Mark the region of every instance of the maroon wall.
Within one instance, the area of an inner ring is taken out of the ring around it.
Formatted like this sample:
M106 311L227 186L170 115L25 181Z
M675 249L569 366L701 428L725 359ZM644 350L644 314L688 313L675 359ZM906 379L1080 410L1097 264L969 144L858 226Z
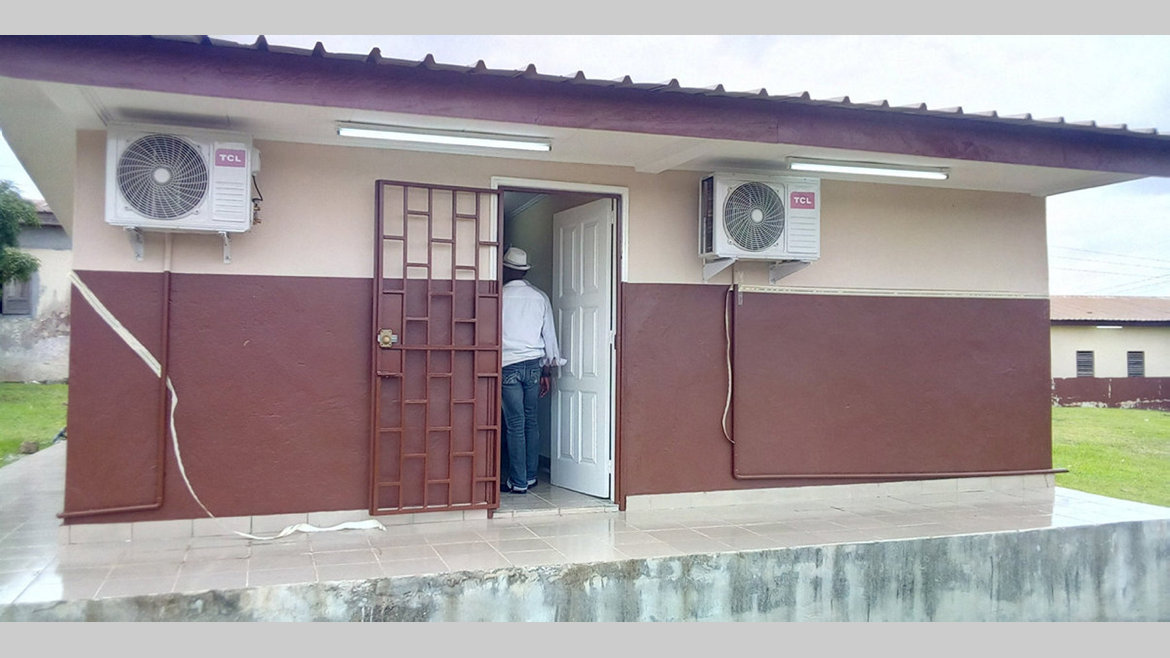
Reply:
M156 484L160 466L156 449L160 438L159 411L162 399L158 379L149 368L105 323L74 287L71 299L70 361L65 511L153 504L157 498ZM152 354L160 354L162 318L160 304L163 276L78 272L80 278L94 291L104 305Z
M359 279L172 274L168 370L178 395L175 422L183 463L197 495L216 516L355 509L368 507L371 281ZM169 441L166 448L164 500L160 509L151 512L69 516L82 510L152 503L154 492L159 395L157 378L74 291L71 345L68 460L65 512L72 523L205 517L184 486ZM161 342L163 275L89 271L78 274L115 315L157 356Z
M727 389L724 330L725 287L709 285L623 284L618 478L621 495L862 481L865 473L1008 471L1050 468L1047 302L1040 300L954 299L746 294L734 313L735 360L734 447L720 429ZM170 279L171 312L168 368L180 401L174 417L184 465L197 494L216 517L365 508L369 503L370 280L356 279L173 274ZM180 478L173 449L166 443L164 497L156 511L77 516L92 509L149 504L155 500L159 407L158 379L75 293L72 342L66 511L70 523L204 517ZM164 275L90 271L79 275L153 353L160 353Z
M1163 377L1105 378L1057 378L1052 380L1052 398L1054 403L1063 406L1076 406L1084 404L1099 404L1110 407L1129 407L1170 411L1170 378Z
M864 481L868 475L919 477L930 474L1047 470L1051 467L1048 362L1048 310L1046 300L966 298L921 298L748 294L734 313L734 360L733 445L722 435L721 422L727 391L724 331L725 287L700 285L627 284L623 287L620 454L623 495Z

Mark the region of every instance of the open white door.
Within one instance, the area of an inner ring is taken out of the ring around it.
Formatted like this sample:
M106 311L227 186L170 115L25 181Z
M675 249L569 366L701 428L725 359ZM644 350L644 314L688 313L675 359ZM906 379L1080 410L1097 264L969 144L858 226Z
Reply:
M594 496L608 498L611 494L611 391L612 352L610 339L611 315L611 291L610 234L615 215L615 200L601 199L553 215L554 275L551 296L562 354L568 361L555 379L552 399L550 455L551 484Z

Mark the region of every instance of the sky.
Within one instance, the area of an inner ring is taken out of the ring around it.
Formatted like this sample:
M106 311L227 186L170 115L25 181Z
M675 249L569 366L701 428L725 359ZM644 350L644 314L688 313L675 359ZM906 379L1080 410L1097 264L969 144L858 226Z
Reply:
M968 112L996 111L1001 115L1031 114L1035 118L1063 117L1067 121L1091 121L1170 134L1170 35L864 35L801 34L787 35L417 35L264 35L269 43L311 48L320 40L328 51L366 53L376 46L384 57L421 61L429 53L440 63L473 65L481 59L489 69L523 69L532 63L540 73L571 76L580 70L589 78L616 79L627 75L636 82L663 82L674 79L687 88L721 85L730 92L764 88L771 94L808 92L812 98L849 98L855 102L886 100L895 105L924 103L933 110L959 106ZM1170 295L1170 179L1161 177L1048 197L1050 293L1054 295ZM0 179L14 180L26 195L38 195L5 143L0 145ZM215 36L250 44L257 34Z

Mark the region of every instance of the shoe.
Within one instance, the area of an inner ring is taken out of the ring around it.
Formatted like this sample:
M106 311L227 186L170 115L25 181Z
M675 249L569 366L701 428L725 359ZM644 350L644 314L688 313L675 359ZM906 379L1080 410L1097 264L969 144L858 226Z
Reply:
M527 487L530 488L537 486L538 482L539 481L535 478L532 479L527 482Z
M508 483L501 483L501 492L517 494L527 494L527 489L519 489L514 487Z

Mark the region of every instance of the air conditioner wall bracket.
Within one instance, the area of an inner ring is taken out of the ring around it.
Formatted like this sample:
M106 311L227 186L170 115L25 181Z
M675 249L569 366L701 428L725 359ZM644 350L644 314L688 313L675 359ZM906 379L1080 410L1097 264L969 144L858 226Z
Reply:
M125 229L133 251L136 261L143 261L144 257L144 239L142 231L136 227L126 227Z
M727 257L705 261L703 267L703 276L705 283L725 269L736 262L737 258Z
M769 283L774 286L780 279L803 269L809 265L810 261L780 261L769 264Z

